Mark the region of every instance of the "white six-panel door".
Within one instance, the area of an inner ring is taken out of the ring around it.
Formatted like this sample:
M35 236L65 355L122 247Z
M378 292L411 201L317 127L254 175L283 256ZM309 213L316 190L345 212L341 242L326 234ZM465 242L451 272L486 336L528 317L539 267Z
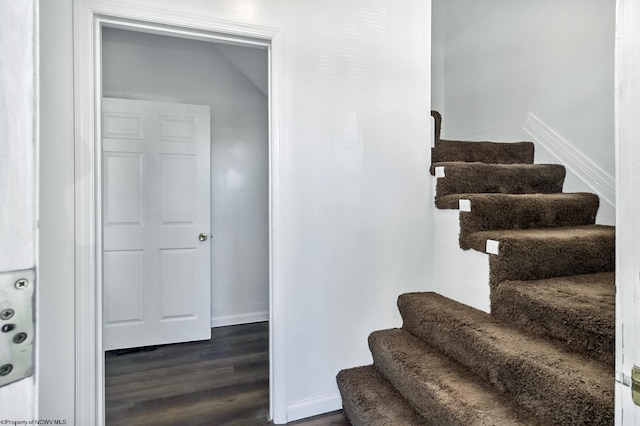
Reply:
M104 349L109 350L208 339L210 335L210 168L210 114L208 106L103 98L102 111L102 160L104 331Z

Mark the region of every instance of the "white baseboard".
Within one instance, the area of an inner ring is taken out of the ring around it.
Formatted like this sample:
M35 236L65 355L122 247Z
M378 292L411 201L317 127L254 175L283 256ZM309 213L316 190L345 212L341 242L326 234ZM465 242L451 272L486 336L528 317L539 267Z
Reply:
M321 397L309 399L290 404L287 408L287 421L290 422L342 409L342 400L339 394L329 395Z
M234 325L251 323L267 321L269 320L269 311L260 311L262 312L257 312L241 314L222 316L211 317L211 327L218 327Z
M533 139L533 142L544 148L569 170L572 172L607 203L611 206L615 208L615 179L587 157L568 141L549 127L533 114L529 114L524 121L523 128Z

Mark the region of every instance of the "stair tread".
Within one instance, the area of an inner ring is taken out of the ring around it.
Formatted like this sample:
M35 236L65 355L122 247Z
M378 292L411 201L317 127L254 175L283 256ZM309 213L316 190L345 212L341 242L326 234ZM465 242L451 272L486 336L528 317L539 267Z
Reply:
M550 168L564 169L564 166L558 164L524 163L489 163L477 162L455 161L445 161L441 162L434 162L432 167L445 167L445 174L447 170L455 170L459 169L466 170L472 170L479 169L483 171L505 171L512 170L519 171L538 170Z
M591 240L606 240L615 243L615 227L607 225L597 225L563 226L544 228L518 229L494 229L487 231L478 231L469 233L467 237L470 248L485 253L487 239L500 242L500 254L504 253L505 248L536 244L540 244L548 246L571 247L579 251L581 245Z
M525 203L529 204L544 203L563 204L569 202L591 204L597 202L599 205L599 198L596 194L582 192L570 193L560 192L562 193L543 193L521 194L499 193L471 193L451 194L440 197L440 202L441 206L436 207L443 209L459 209L459 200L463 199L472 200L472 205L482 203L486 204L491 203L495 205L506 204Z
M581 354L569 352L558 344L544 338L524 333L488 314L433 293L411 293L400 296L398 303L404 321L403 328L425 341L490 382L504 393L511 396L522 406L544 417L560 424L607 424L613 422L613 410L614 370L604 363Z
M446 140L443 139L436 142L435 146L432 150L432 164L440 162L451 161L474 162L480 162L496 164L529 163L533 163L534 159L534 144L531 142L508 142L474 141Z
M438 424L493 425L532 425L541 423L507 397L499 393L491 385L457 363L437 352L420 339L401 329L394 329L374 332L369 336L369 343L374 360L374 364L401 394L425 417Z
M522 244L535 242L544 244L549 243L574 243L580 240L591 238L600 238L615 239L615 227L606 225L594 225L541 228L523 229L503 229L497 230L479 231L471 233L469 237L473 244L472 248L478 251L484 252L486 247L486 240L495 240L500 242L500 248L507 244Z
M592 193L584 192L562 192L564 193L540 194L503 194L497 193L489 194L468 194L469 197L479 200L487 199L492 202L499 201L503 199L510 200L530 200L535 201L541 199L545 200L548 202L569 200L578 201L585 199L599 198L598 196Z
M594 356L610 365L614 365L615 335L615 272L567 276L542 280L520 281L506 281L499 284L492 295L492 314L496 317L514 324L527 331L556 338L571 346L573 350Z
M566 171L564 166L552 164L488 164L476 162L447 162L433 164L437 167L444 166L445 176L437 179L436 186L436 205L439 198L447 195L467 193L511 193L515 194L532 193L561 193Z
M354 426L364 425L369 426L398 426L435 425L435 423L429 422L417 413L413 408L373 365L341 370L337 376L337 382L342 397L344 412Z

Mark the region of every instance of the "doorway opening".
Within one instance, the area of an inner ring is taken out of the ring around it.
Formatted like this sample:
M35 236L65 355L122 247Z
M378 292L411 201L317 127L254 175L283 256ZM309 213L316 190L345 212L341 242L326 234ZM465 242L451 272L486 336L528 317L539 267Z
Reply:
M257 377L267 372L266 385L260 391L268 391L268 321L270 315L269 44L262 42L248 44L235 40L203 40L107 25L101 30L101 153L102 261L103 348L110 351L105 373L106 417L109 422L113 401L121 399L166 406L154 396L159 384L145 391L141 376L166 375L167 366L161 362L157 369L138 370L137 385L127 391L112 379L113 355L143 360L155 354L174 354L172 363L194 364L188 355L174 355L195 350L218 353L228 335L247 333L255 338L261 348L250 346L246 355L260 358ZM190 400L190 394L172 380L161 401ZM215 356L203 368L223 380L227 359ZM202 398L216 398L215 386L191 387ZM206 150L189 148L201 145L205 137ZM115 415L127 415L119 405ZM263 410L269 413L268 397ZM114 399L110 393L115 390L120 394Z
M284 154L281 133L282 105L284 81L284 36L281 28L225 20L211 16L197 15L125 3L93 2L79 0L74 3L74 120L75 124L74 151L76 179L73 190L74 201L75 269L75 418L77 423L104 425L104 351L102 335L103 312L102 247L102 202L100 190L102 184L101 143L101 33L104 26L198 40L221 41L226 43L267 47L269 52L269 284L270 299L269 314L269 385L270 417L279 422L286 420L286 382L287 374L286 351L286 287L284 269L286 265L285 224Z

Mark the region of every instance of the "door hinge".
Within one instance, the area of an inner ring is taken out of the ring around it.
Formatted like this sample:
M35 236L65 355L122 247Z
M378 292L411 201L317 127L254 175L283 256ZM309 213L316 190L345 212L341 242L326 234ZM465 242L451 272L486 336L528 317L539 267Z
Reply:
M0 387L32 375L34 370L34 357L33 350L35 341L34 336L35 329L34 318L34 291L36 283L35 269L4 272L0 272Z
M626 375L622 372L617 371L615 374L615 378L616 382L628 387L631 387L631 377L627 375Z

